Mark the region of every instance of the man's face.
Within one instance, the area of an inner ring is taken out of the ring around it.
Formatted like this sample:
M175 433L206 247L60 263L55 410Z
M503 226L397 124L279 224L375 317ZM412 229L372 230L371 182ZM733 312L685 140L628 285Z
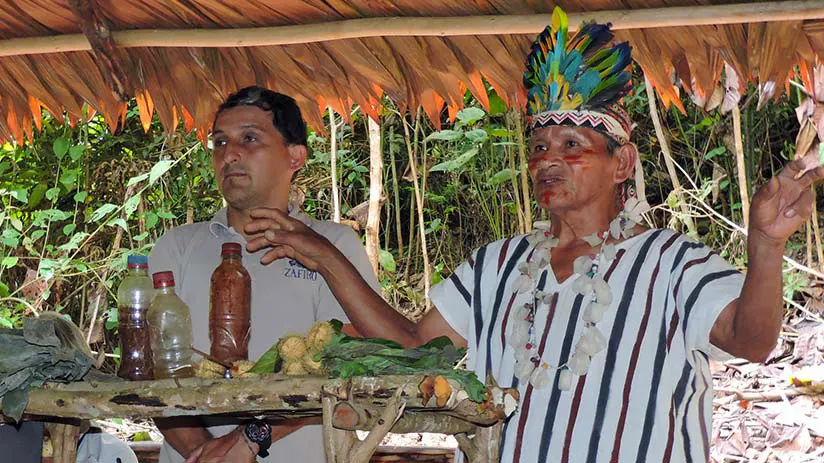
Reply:
M626 175L619 173L620 156L611 156L608 150L606 137L592 129L580 127L554 126L534 130L530 136L528 166L534 189L534 194L540 207L556 211L584 208L599 202L614 199L616 184L626 179Z
M253 106L237 106L221 112L215 122L213 130L213 163L219 188L227 202L234 208L241 209L263 206L272 206L272 202L281 197L287 197L293 174L302 167L306 156L305 147L298 145L288 145L283 136L274 126L272 120L272 113Z

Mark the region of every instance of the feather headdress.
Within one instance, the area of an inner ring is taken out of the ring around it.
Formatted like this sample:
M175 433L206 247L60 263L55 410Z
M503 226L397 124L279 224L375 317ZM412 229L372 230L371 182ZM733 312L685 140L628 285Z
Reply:
M627 115L618 102L631 89L631 46L626 42L608 47L614 36L608 24L584 23L574 36L568 37L568 15L558 6L553 12L552 23L537 38L527 59L524 83L528 92L527 107L531 129L552 125L565 125L586 126L600 131L622 144L628 141L631 124Z

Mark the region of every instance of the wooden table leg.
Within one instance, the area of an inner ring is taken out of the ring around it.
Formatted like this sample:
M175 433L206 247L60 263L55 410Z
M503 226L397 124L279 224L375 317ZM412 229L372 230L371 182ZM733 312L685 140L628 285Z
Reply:
M45 427L49 434L53 450L53 455L52 459L53 463L75 463L77 455L77 445L82 423L80 422L64 422L62 423L45 423Z

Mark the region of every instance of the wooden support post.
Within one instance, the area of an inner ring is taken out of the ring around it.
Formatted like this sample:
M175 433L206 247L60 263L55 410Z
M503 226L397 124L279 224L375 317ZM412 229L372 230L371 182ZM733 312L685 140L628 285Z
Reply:
M402 415L406 404L401 395L403 388L399 388L395 392L376 421L368 436L362 441L358 440L353 431L341 430L334 426L335 409L339 402L336 396L329 394L324 394L323 400L323 420L324 442L327 463L368 463L380 443Z
M474 436L471 437L467 434L456 434L456 438L462 451L467 455L469 462L474 463L498 463L500 459L500 443L502 434L503 424L499 423L488 427L479 427Z
M77 454L77 449L78 439L81 429L81 423L68 421L64 422L45 423L45 427L49 435L52 445L53 450L52 459L53 463L75 463Z
M339 223L341 218L340 211L340 197L338 185L337 156L337 131L338 125L336 121L336 117L333 109L329 106L327 107L330 121L330 160L332 187L333 217L334 222Z
M383 162L381 144L381 133L379 124L370 117L368 117L368 123L370 154L370 176L369 205L366 232L366 251L372 265L376 276L378 275L380 244L379 236L380 220L380 214L383 192Z
M741 125L741 113L737 104L732 108L734 139L738 182L741 199L744 228L748 230L749 226L749 222L750 202L748 188L748 181L746 173Z

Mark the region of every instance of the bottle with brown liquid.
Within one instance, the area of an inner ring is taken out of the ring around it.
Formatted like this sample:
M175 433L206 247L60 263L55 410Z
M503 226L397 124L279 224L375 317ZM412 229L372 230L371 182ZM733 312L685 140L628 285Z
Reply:
M118 307L118 319L120 343L121 360L117 375L130 380L148 380L153 379L153 370L150 337L147 321L147 312L154 293L152 281L148 273L148 261L146 256L138 255L130 255L127 260L128 266L128 274L121 283L117 291Z
M148 313L154 369L154 375L156 379L169 378L182 378L195 376L192 364L192 325L190 312L188 306L175 293L175 285L173 273L169 271L153 273L153 282L156 294L151 303Z
M211 277L209 324L210 341L211 341L210 355L221 361L229 363L238 360L246 360L248 356L248 346L251 324L251 279L249 274L242 263L242 248L240 243L223 243L221 252L222 260L221 264L216 268Z

